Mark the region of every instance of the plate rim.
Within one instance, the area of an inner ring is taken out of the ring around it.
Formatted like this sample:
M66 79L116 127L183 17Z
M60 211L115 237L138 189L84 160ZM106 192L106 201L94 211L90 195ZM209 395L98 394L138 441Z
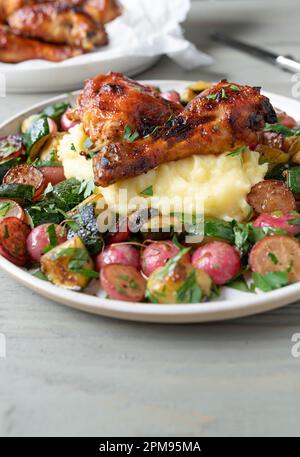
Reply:
M0 268L26 287L56 302L78 310L103 316L138 322L169 323L195 323L219 321L259 314L268 311L274 310L297 301L300 297L300 283L293 284L271 292L254 294L240 292L240 297L233 299L207 302L196 304L178 304L162 305L127 302L102 298L72 291L61 288L32 276L31 274L0 256ZM12 116L0 124L0 131L6 128L11 124L52 103L76 97L81 91L74 91L46 99L31 106ZM140 82L145 84L162 85L188 85L192 81L182 80L159 80L145 80ZM276 97L283 102L300 103L288 97L269 92L264 92L267 96Z

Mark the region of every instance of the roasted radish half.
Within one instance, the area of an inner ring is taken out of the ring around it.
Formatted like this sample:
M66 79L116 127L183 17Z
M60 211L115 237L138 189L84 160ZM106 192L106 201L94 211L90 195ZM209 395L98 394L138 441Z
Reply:
M94 270L94 264L85 246L79 237L75 236L74 238L56 247L44 255L41 259L41 270L52 283L63 288L78 291L84 289L89 283L92 278L98 276Z

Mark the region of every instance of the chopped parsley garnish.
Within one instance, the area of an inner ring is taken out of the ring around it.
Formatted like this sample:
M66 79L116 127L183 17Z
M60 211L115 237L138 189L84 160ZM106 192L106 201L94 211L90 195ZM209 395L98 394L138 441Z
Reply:
M31 275L39 279L44 281L48 281L48 279L46 275L40 270L39 270Z
M224 88L222 88L221 93L221 97L222 99L226 99L227 97L227 96L226 92Z
M50 117L56 121L54 122L59 122L59 121L61 117L66 111L70 106L70 104L66 102L58 102L58 103L51 105L47 107L43 110L43 114Z
M140 194L144 196L153 196L153 187L152 185L143 190Z
M58 245L57 237L56 233L55 226L54 224L51 224L47 229L49 240L49 244L43 250L43 252L44 254L50 251Z
M226 285L227 287L244 292L251 292L251 290L246 281L244 277L245 276L239 276L227 284Z
M237 86L233 84L227 86L229 87L229 88L235 91L240 91L241 89Z
M270 272L264 275L256 272L252 273L253 284L255 288L258 288L264 292L268 292L280 288L289 284L288 274L288 270L284 271L276 272Z
M135 141L139 136L139 133L136 131L132 131L132 128L128 125L126 125L124 131L124 133L123 138L128 141L131 142Z
M93 181L91 180L83 180L81 186L79 190L79 193L83 193L83 197L86 198L87 198L94 193L96 187Z
M198 303L201 301L202 295L202 291L200 287L197 282L196 270L193 270L189 275L184 282L178 289L176 292L176 302L179 303Z
M74 272L80 274L89 278L99 278L99 273L93 270L89 269L73 269L75 268L71 269Z
M264 129L262 130L266 131L270 131L274 132L279 133L286 137L295 136L300 136L300 129L296 130L291 129L284 125L279 123L275 124L272 124L266 123Z
M274 253L270 252L269 251L268 256L275 265L278 264L278 260Z
M68 265L69 269L73 272L86 276L90 278L99 278L99 273L91 269L87 269L83 268L90 259L88 252L84 249L80 248L64 248L61 252L57 253L56 258L65 257L70 257Z
M9 237L9 230L7 225L5 225L4 228L4 239L8 239Z
M70 148L72 151L76 151L76 148L73 142L70 147Z
M93 141L89 138L88 138L84 141L83 146L85 149L89 149L94 146L94 145Z
M205 97L206 99L211 100L216 100L218 96L218 94L214 93L216 94L210 94Z
M232 157L236 157L240 155L245 152L246 148L247 147L243 146L241 147L240 147L231 152L230 152L225 156Z
M12 205L12 203L8 202L1 202L0 205L0 217L5 217L10 209L11 209Z

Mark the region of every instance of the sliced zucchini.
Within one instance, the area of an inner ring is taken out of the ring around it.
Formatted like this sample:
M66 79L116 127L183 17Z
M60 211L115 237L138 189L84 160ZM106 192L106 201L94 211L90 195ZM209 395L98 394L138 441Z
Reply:
M70 106L71 105L67 102L59 102L52 105L50 105L43 110L43 114L53 119L57 124L59 123L62 116L67 110Z
M295 194L299 194L300 192L300 167L297 167L287 170L286 174L287 178L287 184L291 191Z
M24 143L26 147L27 152L31 161L35 160L39 154L39 152L49 137L50 135L50 131L48 119L45 115L38 115L33 121L29 127L23 135Z
M78 291L84 289L89 283L94 272L94 264L85 246L79 236L75 236L75 237L56 247L43 256L41 260L41 270L48 280L54 284L63 288Z
M16 201L22 204L26 203L31 202L34 194L35 190L33 186L22 184L4 184L0 185L0 198L8 198Z

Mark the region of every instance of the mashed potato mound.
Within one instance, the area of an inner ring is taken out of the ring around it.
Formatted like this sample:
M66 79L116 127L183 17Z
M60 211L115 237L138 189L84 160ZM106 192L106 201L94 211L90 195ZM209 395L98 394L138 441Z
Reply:
M126 214L128 206L130 212L135 209L135 205L142 196L146 188L147 200L151 206L159 209L164 214L178 210L178 202L182 202L184 212L199 212L203 206L205 215L226 220L243 220L249 212L250 207L246 201L246 197L252 186L263 179L267 171L267 164L259 164L259 153L252 151L247 150L236 156L229 156L227 152L218 156L210 155L196 155L181 160L163 164L143 175L121 181L106 188L100 189L109 207L121 214ZM63 162L66 178L75 177L79 179L93 179L92 160L87 160L79 155L86 137L80 124L72 129L62 140L59 147L59 158Z
M83 144L87 138L83 129L82 124L78 124L67 133L64 136L61 140L58 147L58 158L63 164L65 175L67 179L74 177L80 180L93 180L93 175L92 160L80 155L80 152L85 149Z

